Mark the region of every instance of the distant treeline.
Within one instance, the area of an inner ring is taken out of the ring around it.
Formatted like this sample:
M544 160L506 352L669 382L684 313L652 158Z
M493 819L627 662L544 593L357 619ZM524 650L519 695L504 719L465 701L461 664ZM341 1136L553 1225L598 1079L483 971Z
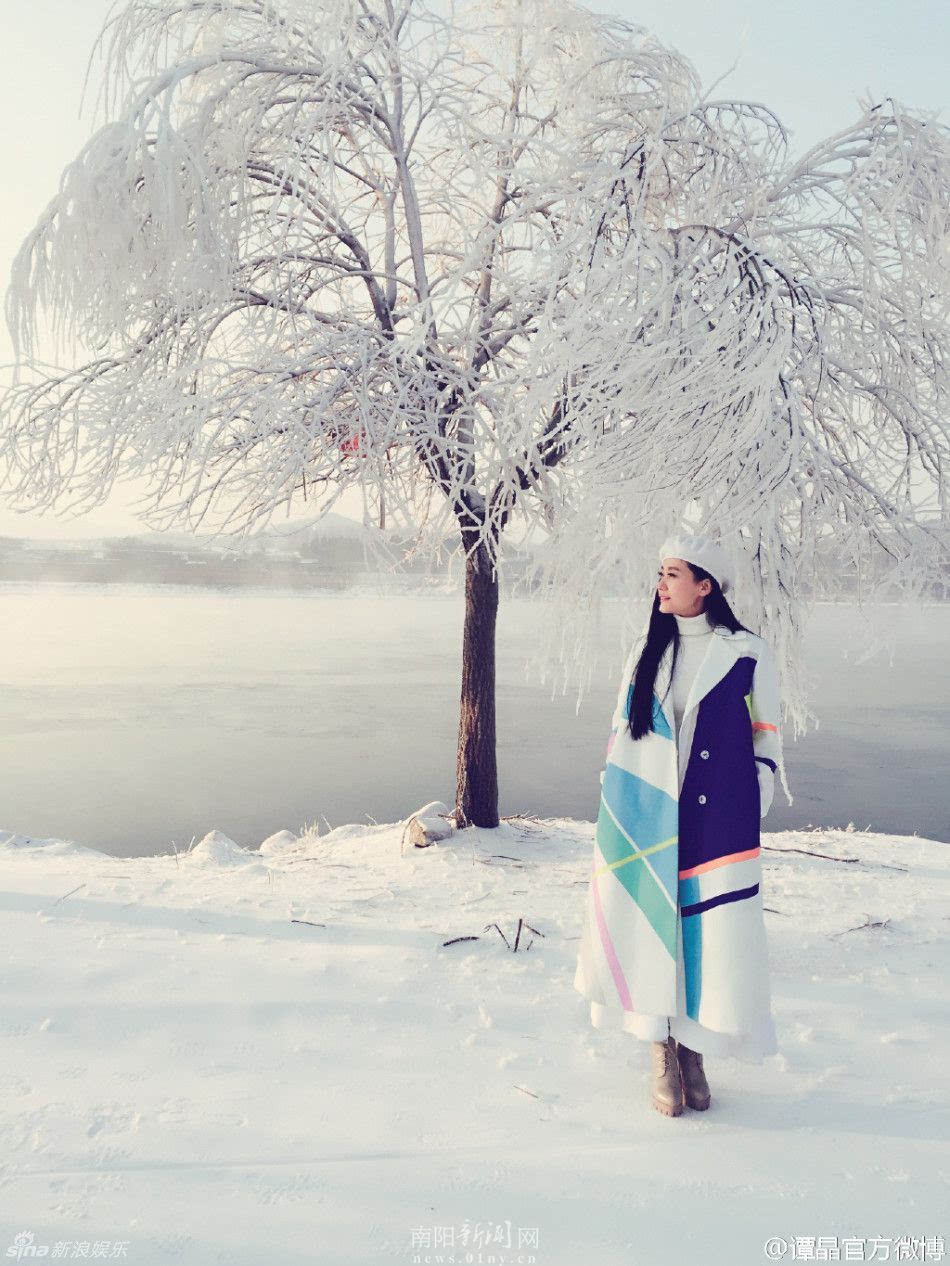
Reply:
M306 536L298 541L276 538L252 539L244 548L232 548L181 535L168 539L156 536L111 538L91 541L50 541L0 537L0 582L36 583L147 584L178 586L304 588L343 590L384 580L404 589L443 587L452 580L461 587L465 569L454 541L446 541L440 554L413 551L410 543L387 538L385 556L374 556L359 538L342 535ZM503 590L531 593L537 588L528 582L531 558L527 553L509 545L502 569ZM866 569L859 578L854 568L829 559L827 564L835 566L835 591L843 597L854 597L871 577ZM950 572L946 568L934 575L929 597L944 602L950 598ZM624 592L619 576L610 592L621 598Z
M445 583L452 575L462 584L462 566L457 558L451 571L447 561L417 554L404 558L398 547L393 549L391 562L371 556L359 540L340 537L302 541L296 551L283 544L234 550L199 542L184 548L179 537L172 547L159 541L133 537L102 541L42 541L0 537L0 582L36 583L149 584L184 586L346 589L376 578L404 578L406 583ZM518 559L511 560L508 578L521 570Z

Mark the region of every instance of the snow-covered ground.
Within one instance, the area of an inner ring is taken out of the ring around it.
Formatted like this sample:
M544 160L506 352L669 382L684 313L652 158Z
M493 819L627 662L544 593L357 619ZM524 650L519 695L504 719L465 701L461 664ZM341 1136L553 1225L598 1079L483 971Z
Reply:
M801 1258L817 1236L833 1237L843 1261L897 1259L900 1236L929 1240L911 1260L937 1260L940 1235L947 1244L950 987L948 846L915 837L828 831L764 833L764 887L779 1054L759 1065L706 1060L713 1097L710 1111L666 1119L649 1105L647 1045L623 1033L592 1029L572 980L594 824L566 819L508 819L495 831L470 829L428 849L402 851L402 825L341 827L324 836L280 836L252 854L214 835L183 856L119 858L60 843L0 834L2 929L0 1257L48 1247L48 1256L123 1256L138 1266L288 1263L520 1262L546 1266L661 1266L674 1261L745 1265ZM769 1237L784 1237L786 1250L765 1256Z

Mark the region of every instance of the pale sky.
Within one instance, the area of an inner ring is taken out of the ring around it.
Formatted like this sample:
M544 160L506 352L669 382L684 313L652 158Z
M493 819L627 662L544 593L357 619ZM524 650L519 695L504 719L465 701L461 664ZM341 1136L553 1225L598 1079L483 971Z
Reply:
M769 104L790 131L793 150L798 153L847 124L858 112L857 98L868 92L877 100L889 94L908 107L940 112L941 121L947 122L946 62L950 46L950 4L942 0L742 0L617 0L595 6L647 27L693 62L706 86L738 63L714 94ZM89 137L96 85L90 85L82 118L78 108L89 54L112 0L30 0L26 4L5 5L0 100L6 156L0 199L0 273L5 291L14 251L55 193L62 170ZM0 505L0 535L75 536L131 531L141 528L128 510L132 497L115 495L111 503L80 520L18 515ZM0 364L11 361L12 349L4 320L0 320Z

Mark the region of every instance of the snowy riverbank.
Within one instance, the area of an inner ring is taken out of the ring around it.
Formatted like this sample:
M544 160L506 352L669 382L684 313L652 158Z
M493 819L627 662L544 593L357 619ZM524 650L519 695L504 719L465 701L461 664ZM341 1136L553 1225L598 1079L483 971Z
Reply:
M594 824L566 819L511 819L495 831L470 830L432 848L400 854L401 825L341 827L325 836L279 837L260 855L212 838L185 855L126 858L0 833L4 984L0 1021L4 1150L0 1163L0 1256L21 1232L56 1256L122 1255L139 1266L288 1263L524 1262L544 1266L658 1266L672 1260L760 1264L767 1238L801 1236L890 1238L946 1236L950 997L946 844L917 838L834 831L765 833L764 887L779 1054L759 1066L708 1060L711 1110L668 1120L650 1108L647 1046L621 1033L593 1030L571 984ZM537 1234L537 1246L518 1247L518 1228Z

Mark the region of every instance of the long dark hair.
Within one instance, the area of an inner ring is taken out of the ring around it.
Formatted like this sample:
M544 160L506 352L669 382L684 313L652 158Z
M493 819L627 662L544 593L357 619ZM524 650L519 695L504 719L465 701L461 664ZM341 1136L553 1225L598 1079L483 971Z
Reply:
M674 645L670 677L675 669L680 637L675 614L661 612L659 608L659 594L655 591L646 640L633 671L633 689L628 727L632 739L638 739L654 729L653 700L656 677L660 661L671 639ZM697 582L707 578L713 586L704 599L703 610L713 624L725 626L732 631L743 630L752 632L738 620L722 592L717 580L702 568L687 562L689 568Z

